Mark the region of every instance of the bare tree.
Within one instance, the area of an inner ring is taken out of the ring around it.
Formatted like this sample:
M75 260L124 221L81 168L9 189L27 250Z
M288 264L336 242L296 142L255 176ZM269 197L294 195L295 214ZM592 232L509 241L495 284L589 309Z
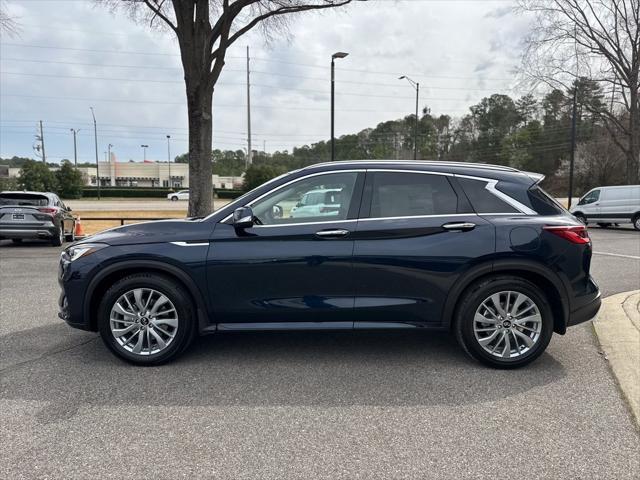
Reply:
M520 10L535 14L535 25L528 39L524 60L524 71L532 80L568 90L572 80L582 77L588 77L602 84L604 92L611 98L609 107L591 112L600 118L626 159L627 179L632 183L637 183L640 163L640 25L640 0L519 0Z
M159 24L171 30L177 36L184 73L187 100L189 135L189 170L190 182L189 215L194 216L206 215L212 211L212 104L214 89L225 64L226 51L242 36L255 27L260 27L267 37L284 32L287 26L287 16L294 13L338 7L351 3L351 0L144 0L95 0L114 9L123 9L134 19L153 26Z
M14 17L11 16L8 11L4 2L0 2L0 36L5 34L11 37L19 35L20 30L19 26Z

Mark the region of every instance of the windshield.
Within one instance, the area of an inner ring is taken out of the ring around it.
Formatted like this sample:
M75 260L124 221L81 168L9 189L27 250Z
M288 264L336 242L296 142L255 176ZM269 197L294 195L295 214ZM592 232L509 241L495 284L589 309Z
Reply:
M48 198L42 195L38 195L21 193L5 193L0 195L0 206L47 206L49 202Z

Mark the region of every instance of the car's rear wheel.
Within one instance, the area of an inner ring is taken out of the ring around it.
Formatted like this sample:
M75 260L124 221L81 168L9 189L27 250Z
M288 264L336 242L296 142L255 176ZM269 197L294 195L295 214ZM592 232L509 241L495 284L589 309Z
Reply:
M75 229L76 227L75 220L72 225L71 233L65 236L66 241L71 242L75 242Z
M64 231L62 224L56 229L51 239L51 244L54 246L61 246L64 242L65 238Z
M169 278L154 274L140 273L123 278L112 285L105 294L99 307L98 318L99 331L105 344L118 356L129 362L141 365L159 365L176 357L191 343L195 332L195 315L191 300L187 292L178 284Z
M171 201L177 201L180 199L176 196L172 196L171 199Z
M490 278L473 285L464 293L457 311L454 325L456 337L463 348L472 358L487 365L498 368L517 368L532 362L544 352L551 338L553 331L553 316L551 308L543 292L534 284L520 277L508 276L500 276Z
M632 220L633 225L635 229L640 231L640 214L636 214Z

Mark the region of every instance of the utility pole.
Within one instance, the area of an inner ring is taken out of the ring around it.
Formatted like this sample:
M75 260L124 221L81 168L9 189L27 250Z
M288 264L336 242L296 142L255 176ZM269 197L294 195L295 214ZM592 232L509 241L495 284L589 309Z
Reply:
M77 130L72 128L71 127L70 131L73 132L74 155L74 161L75 167L77 170L77 149L76 134L81 130L79 129Z
M100 182L99 169L98 150L97 129L97 125L93 107L90 107L93 119L94 127L95 152L96 170L97 195L98 200L100 200Z
M42 157L43 163L47 164L46 163L45 144L45 143L43 131L43 125L41 120L39 121L40 131L40 137L42 152Z
M172 185L171 168L171 164L170 143L170 135L166 135L167 141L168 168L169 184L169 188L173 188Z
M247 76L247 121L248 143L247 166L250 166L252 163L252 145L251 122L250 94L250 68L249 45L246 48L246 54L247 66L246 70Z
M569 175L568 198L568 208L571 208L572 203L573 191L574 164L575 160L576 140L577 109L577 91L578 85L574 82L573 103L572 121L571 128L571 151L570 156Z
M146 161L146 150L149 146L150 145L142 144L144 145L140 145L143 150L143 161ZM109 160L110 162L110 159Z
M349 54L344 52L335 52L331 57L331 161L335 161L335 134L334 130L335 124L335 59L339 58L340 59L345 58Z
M418 144L418 137L419 115L419 83L415 81L404 75L400 77L399 76L399 80L406 79L413 87L416 91L415 117L414 134L414 160L417 160Z

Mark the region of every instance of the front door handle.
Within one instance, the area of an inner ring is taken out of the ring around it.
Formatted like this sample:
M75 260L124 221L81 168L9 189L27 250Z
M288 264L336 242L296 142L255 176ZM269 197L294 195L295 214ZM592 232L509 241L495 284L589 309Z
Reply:
M323 238L340 238L349 235L350 231L343 229L328 229L326 230L322 230L315 233L316 236Z
M469 231L472 230L476 227L476 224L469 222L455 222L451 223L447 223L441 226L445 229L448 230Z

